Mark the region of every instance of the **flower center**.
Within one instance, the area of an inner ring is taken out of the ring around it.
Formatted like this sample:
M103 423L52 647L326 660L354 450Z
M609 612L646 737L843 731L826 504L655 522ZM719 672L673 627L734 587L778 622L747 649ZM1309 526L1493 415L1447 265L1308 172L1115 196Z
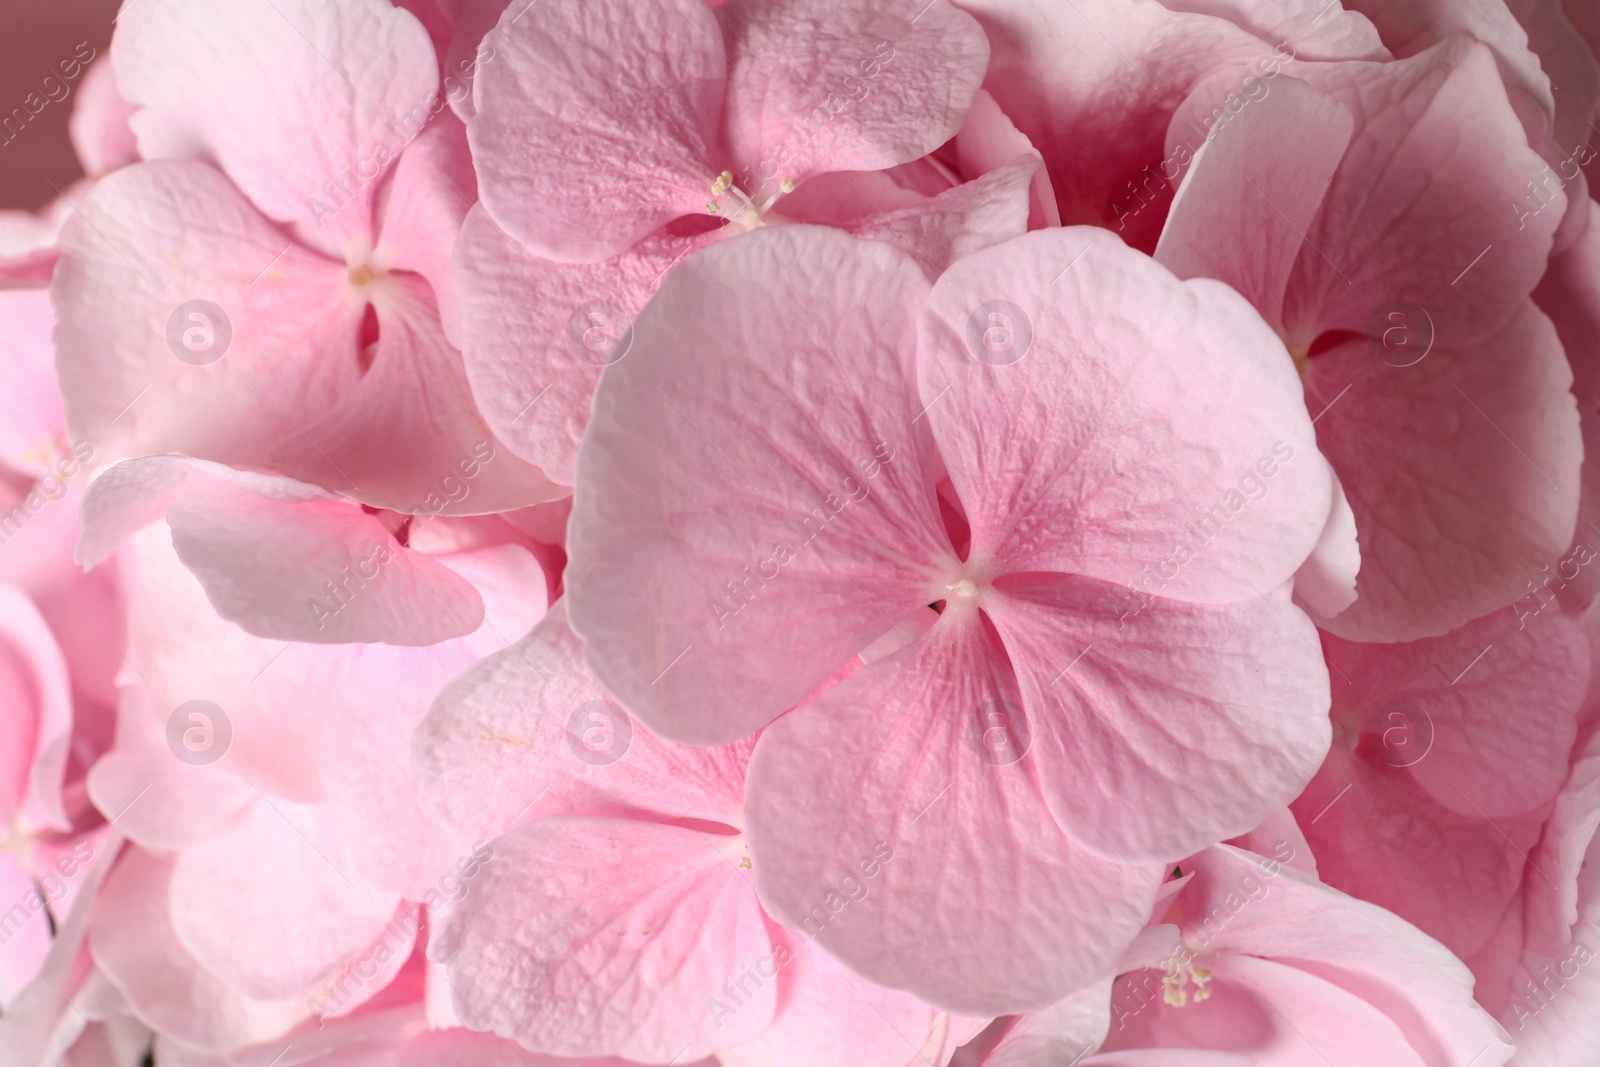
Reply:
M793 191L796 186L794 179L785 177L779 184L779 190L759 205L735 184L731 171L724 171L714 181L711 187L712 197L705 206L708 214L726 216L731 222L745 230L752 230L764 224L766 215L781 196Z
M1210 971L1190 960L1173 964L1162 979L1164 1002L1175 1007L1184 1007L1188 1002L1191 995L1189 986L1193 986L1192 998L1196 1004L1210 998L1212 991L1209 986L1213 976Z
M370 265L363 263L349 269L347 273L347 279L353 287L365 286L374 280L377 275Z
M973 579L964 577L946 587L955 597L972 598L976 596L978 591L978 585Z

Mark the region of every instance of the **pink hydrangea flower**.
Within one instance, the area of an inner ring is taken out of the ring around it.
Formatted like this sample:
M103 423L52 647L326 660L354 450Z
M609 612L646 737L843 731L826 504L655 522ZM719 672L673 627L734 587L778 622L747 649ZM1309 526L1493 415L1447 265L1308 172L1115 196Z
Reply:
M1308 621L1288 604L1287 585L1326 523L1332 486L1281 344L1235 294L1209 283L1181 283L1104 231L1076 228L1031 234L958 261L933 287L905 253L829 230L795 226L762 231L703 252L678 268L636 324L635 350L604 375L579 463L567 578L571 617L599 681L648 726L675 740L720 744L767 726L748 773L748 824L764 906L784 922L800 922L879 840L896 849L879 892L833 918L820 942L867 978L978 1015L1041 1006L1104 972L1145 918L1158 864L1254 825L1299 790L1326 749L1326 693ZM922 640L803 703L840 666L907 615L936 600L944 611Z
M1146 929L1118 966L1119 976L1040 1012L1018 1017L981 1060L982 1067L1042 1067L1078 1056L1085 1067L1154 1067L1168 1063L1292 1065L1324 1063L1334 1067L1505 1064L1513 1051L1504 1030L1472 1000L1472 974L1443 947L1387 911L1330 889L1275 857L1263 857L1221 844L1181 863L1182 876L1165 884L1154 924Z
M1350 595L1305 600L1324 628L1352 640L1390 641L1440 635L1518 598L1527 575L1557 556L1573 538L1582 448L1569 388L1573 379L1554 328L1528 298L1543 272L1566 204L1559 189L1549 207L1525 203L1524 185L1544 170L1505 94L1489 49L1457 36L1401 62L1311 64L1273 81L1270 93L1242 110L1197 156L1174 203L1155 256L1182 277L1219 277L1245 294L1285 339L1304 380L1307 407L1317 415L1318 445L1334 467L1353 516L1361 560ZM1176 113L1169 142L1192 113L1207 108L1216 84L1200 85Z
M895 1067L912 1061L943 1065L959 1044L989 1021L949 1017L912 996L879 987L853 974L815 944L815 929L782 929L759 904L744 827L744 775L753 740L700 750L659 740L633 721L591 677L559 603L525 639L470 671L443 692L413 740L416 761L436 808L461 833L491 834L496 860L439 927L429 957L448 970L457 1014L470 1025L514 1038L528 1049L568 1056L615 1054L648 1063L715 1053L729 1067L778 1063L840 1062ZM851 895L870 893L880 866L894 861L886 842L870 859L872 873L851 880Z
M476 192L463 129L444 105L435 48L416 17L381 0L342 0L334 5L260 1L226 13L184 0L130 6L111 49L119 90L137 109L131 120L143 160L99 180L63 231L51 297L63 311L56 338L70 425L109 459L173 451L239 466L274 469L389 509L409 510L480 441L495 441L472 402L459 354L447 339L456 305L449 267L450 247ZM538 472L507 452L452 511L483 514L559 496Z

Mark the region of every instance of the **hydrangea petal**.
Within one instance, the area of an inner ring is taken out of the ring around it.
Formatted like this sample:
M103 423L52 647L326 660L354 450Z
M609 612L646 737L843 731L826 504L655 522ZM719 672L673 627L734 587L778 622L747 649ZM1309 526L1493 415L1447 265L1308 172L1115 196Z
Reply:
M580 459L570 532L569 615L598 680L649 727L674 740L710 745L744 736L803 698L917 604L930 602L940 563L955 561L936 511L932 447L911 385L915 342L912 313L928 289L921 271L908 256L886 245L818 227L772 227L708 249L676 267L634 325L634 349L604 373ZM868 291L876 294L872 313L860 301Z
M1262 595L1290 578L1318 541L1332 500L1328 469L1317 452L1293 367L1276 336L1237 294L1205 278L1184 283L1102 230L1074 227L1034 233L961 260L937 282L921 326L920 386L931 424L972 530L971 558L1007 571L1054 571L1080 574L1193 602L1229 602Z

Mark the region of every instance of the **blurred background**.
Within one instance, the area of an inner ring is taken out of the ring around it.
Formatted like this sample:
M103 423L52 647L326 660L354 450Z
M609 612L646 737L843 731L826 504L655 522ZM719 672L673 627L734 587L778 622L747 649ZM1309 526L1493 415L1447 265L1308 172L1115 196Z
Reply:
M80 78L63 79L58 63L90 54L103 56L111 37L119 0L0 0L0 119L13 115L13 109L22 108L30 116L25 125L13 121L10 127L0 126L0 209L39 210L56 195L51 183L63 189L82 174L69 142L67 128ZM61 84L66 84L67 94L61 97ZM53 78L47 90L44 78Z

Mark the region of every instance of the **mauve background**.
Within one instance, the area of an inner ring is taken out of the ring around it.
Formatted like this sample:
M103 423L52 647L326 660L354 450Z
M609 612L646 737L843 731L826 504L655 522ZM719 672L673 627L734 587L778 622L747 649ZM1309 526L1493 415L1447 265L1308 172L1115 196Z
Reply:
M9 114L49 73L56 73L56 62L71 57L80 42L87 41L95 50L97 59L105 54L113 29L112 21L119 7L117 0L0 0L0 115ZM71 83L72 93L59 102L52 101L31 120L16 139L0 145L0 208L38 210L56 195L51 183L63 189L82 172L74 157L66 131L81 75Z

